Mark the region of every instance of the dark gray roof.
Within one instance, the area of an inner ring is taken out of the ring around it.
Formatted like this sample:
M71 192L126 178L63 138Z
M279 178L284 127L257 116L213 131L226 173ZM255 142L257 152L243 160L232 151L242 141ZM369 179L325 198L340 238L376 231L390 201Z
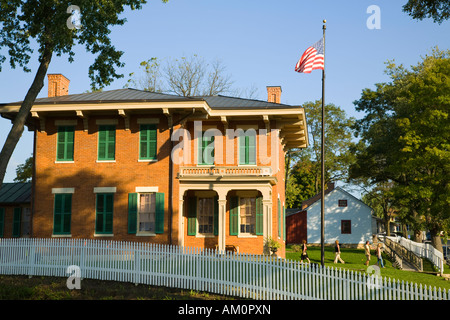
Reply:
M160 101L179 100L183 100L184 97L173 95L152 92L127 88L128 89L122 89L76 94L72 94L63 96L39 98L35 102L36 104L43 103L68 103L91 102L97 102L142 101Z
M260 100L248 99L218 95L214 96L204 96L186 97L175 95L158 93L128 88L121 89L88 93L76 94L72 94L63 96L39 98L35 100L35 105L52 103L57 104L95 103L133 102L184 101L206 101L209 106L213 109L262 109L285 108L293 108L293 106L282 104L272 103ZM22 102L16 102L14 103L6 103L2 105L15 105Z
M26 183L3 183L0 189L0 204L6 204L31 203L31 181Z
M214 96L204 96L196 97L202 99L206 101L211 108L216 109L241 109L239 108L248 109L262 109L285 108L292 108L292 106L283 104L271 103L271 102L249 99L218 95Z

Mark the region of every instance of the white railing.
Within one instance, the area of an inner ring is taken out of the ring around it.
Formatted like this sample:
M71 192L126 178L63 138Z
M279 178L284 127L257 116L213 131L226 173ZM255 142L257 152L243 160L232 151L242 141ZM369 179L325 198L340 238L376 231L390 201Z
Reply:
M441 272L443 272L444 264L444 259L443 254L434 248L431 244L414 242L414 241L407 239L403 237L387 237L394 241L398 243L410 251L419 256L427 259Z
M388 300L433 299L446 300L450 299L450 291L404 282L396 281L378 276L336 268L314 265L300 264L296 261L273 258L268 256L225 253L212 250L129 242L75 239L0 239L0 274L11 275L46 276L68 277L69 266L77 266L81 272L81 278L118 281L202 291L218 294L254 299L283 299L364 300Z

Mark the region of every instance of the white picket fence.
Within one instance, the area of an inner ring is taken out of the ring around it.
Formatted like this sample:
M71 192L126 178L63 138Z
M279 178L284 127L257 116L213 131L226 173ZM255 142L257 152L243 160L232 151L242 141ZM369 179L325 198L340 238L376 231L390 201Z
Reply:
M81 278L117 281L202 291L218 294L261 300L317 299L332 300L450 300L450 290L444 290L376 276L376 266L373 274L355 272L337 268L303 264L293 261L261 255L237 254L225 253L212 250L143 243L76 239L0 239L0 274L11 275L45 276L68 277L69 266L77 266L81 271Z

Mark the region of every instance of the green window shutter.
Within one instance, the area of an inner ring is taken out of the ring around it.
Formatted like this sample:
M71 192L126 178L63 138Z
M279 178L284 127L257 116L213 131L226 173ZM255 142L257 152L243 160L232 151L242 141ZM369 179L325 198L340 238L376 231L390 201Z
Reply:
M216 235L217 236L219 232L219 218L218 213L219 209L218 204L218 198L216 195L214 198L214 208L213 225L214 235Z
M153 160L157 159L157 126L153 124L151 125L140 125L140 159L147 160Z
M188 231L187 229L188 235L196 235L196 231L197 227L196 222L197 224L197 198L195 197L192 197L188 198Z
M238 209L239 205L239 197L235 196L230 198L230 227L229 225L230 231L230 235L238 235L239 227L239 213Z
M239 138L239 164L254 165L256 164L256 136L253 134L249 135L244 135L240 137Z
M281 202L278 198L278 237L281 237Z
M57 161L73 161L74 147L74 126L58 126L57 143Z
M164 193L156 193L155 217L155 232L156 234L160 234L164 233Z
M283 207L283 240L286 241L286 210L284 204Z
M100 234L111 234L113 230L113 207L114 195L110 193L105 194L97 194L96 215L96 232Z
M248 160L248 164L255 165L256 165L256 137L255 135L251 135L246 137L247 139L247 153L248 157L247 158Z
M13 219L13 229L12 236L15 237L20 237L21 229L21 215L22 211L21 208L14 208Z
M0 208L0 238L4 236L4 224L5 214L5 210L4 208Z
M204 133L203 131L202 136L199 145L198 144L199 150L199 154L198 158L199 160L199 164L208 165L213 165L214 163L214 136L209 137L205 137Z
M98 160L115 160L115 126L107 125L99 125L98 148Z
M53 234L57 235L64 234L71 234L71 216L72 198L72 194L55 194L54 207L54 213Z
M131 234L136 234L137 230L137 204L138 194L136 193L129 193L128 198L128 233Z
M257 197L256 200L256 235L263 235L263 210L262 197Z
M240 136L239 139L239 164L246 164L246 136Z

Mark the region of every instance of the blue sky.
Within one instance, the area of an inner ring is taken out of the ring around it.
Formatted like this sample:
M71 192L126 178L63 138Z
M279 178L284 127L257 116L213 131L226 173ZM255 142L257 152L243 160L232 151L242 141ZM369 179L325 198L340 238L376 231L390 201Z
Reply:
M406 66L414 65L435 46L445 50L450 48L450 20L438 25L429 19L421 21L412 20L401 8L408 0L387 1L363 0L348 0L344 1L326 0L311 1L289 0L272 1L266 0L171 0L165 4L158 0L149 0L142 10L124 12L128 22L123 26L115 27L110 36L117 49L124 51L122 60L127 65L118 71L126 76L104 90L123 88L130 72L139 71L139 62L155 57L159 59L174 58L196 54L208 61L220 59L233 80L236 88L257 87L258 99L267 100L266 86L278 85L282 87L281 103L298 105L321 98L321 71L316 70L309 74L295 73L294 67L304 50L322 37L322 20L327 19L326 44L326 92L325 101L340 106L349 116L362 117L354 109L353 101L358 100L364 88L373 88L375 83L389 80L384 73L386 60L393 60ZM69 94L81 93L90 89L88 74L88 69L94 57L82 47L76 47L75 62L69 63L66 56L53 58L48 73L62 73L71 80ZM0 103L22 101L37 69L37 54L30 65L32 73L25 73L20 69L10 69L6 62L0 75ZM32 133L26 130L10 162L4 182L11 182L15 176L15 168L32 154ZM377 5L380 9L380 29L369 29L366 23L373 13L367 13L367 7ZM11 127L11 122L0 118L0 146L2 146ZM47 97L47 82L39 96Z

